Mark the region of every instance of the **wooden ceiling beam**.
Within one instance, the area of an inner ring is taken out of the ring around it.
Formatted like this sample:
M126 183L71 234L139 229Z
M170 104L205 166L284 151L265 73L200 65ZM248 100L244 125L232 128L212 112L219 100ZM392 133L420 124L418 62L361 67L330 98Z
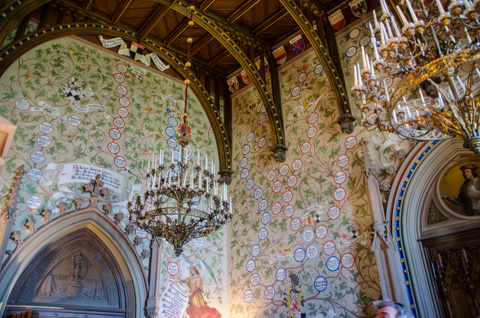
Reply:
M195 10L202 13L207 18L211 21L217 24L219 27L224 28L225 32L233 34L233 33L238 34L239 37L243 37L247 42L251 42L256 43L260 46L266 49L270 47L270 43L263 40L252 35L249 30L237 24L229 24L223 19L217 15L215 15L210 12L205 12L199 9ZM178 3L186 4L181 0L177 0L172 2L169 0L154 0L157 2L163 4L172 8L178 5Z
M252 8L261 0L249 0L245 2L232 13L226 20L229 24L234 22L237 20Z
M211 67L213 67L224 59L230 55L230 53L228 50L224 50L219 53L210 60L209 65Z
M165 37L164 44L166 46L168 46L185 31L188 27L188 23L189 19L184 19L184 20L177 25L177 26L170 34L166 39Z
M208 9L215 1L216 0L207 0L203 1L200 5L200 9L203 11Z
M193 55L213 40L215 38L209 33L208 33L205 35L197 41L191 46L191 55Z
M159 4L155 10L140 27L138 30L138 41L141 42L147 35L158 23L165 15L168 12L169 8L160 4Z
M288 12L284 7L279 10L273 14L268 17L265 21L258 25L252 30L252 34L256 36L257 35L263 32L271 26L287 15L288 15Z
M82 5L83 9L84 9L88 11L92 6L93 2L93 0L85 0L83 3L83 7Z
M128 8L133 2L135 0L123 0L117 8L112 16L112 18L111 19L114 24L117 24L123 16Z

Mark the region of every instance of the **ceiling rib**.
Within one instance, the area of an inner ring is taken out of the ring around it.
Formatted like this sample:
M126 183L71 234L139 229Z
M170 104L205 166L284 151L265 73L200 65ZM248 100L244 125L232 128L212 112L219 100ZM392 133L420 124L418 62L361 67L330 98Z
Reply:
M228 50L224 50L219 53L210 60L209 65L211 67L213 67L224 59L231 54L230 53Z
M287 15L288 15L288 11L283 7L282 8L271 15L264 21L258 25L252 30L252 34L255 36L263 32L271 26Z
M128 8L133 2L135 0L123 0L117 8L112 16L112 22L116 24L117 24L123 16Z
M83 7L84 9L88 11L92 6L93 2L93 0L86 0L85 2L84 0Z
M188 23L189 19L184 19L184 20L177 25L177 26L164 41L164 45L167 46L168 46L185 31L188 27Z
M208 9L215 1L216 0L206 0L200 4L200 9L203 11Z
M234 22L240 18L243 15L257 4L260 0L249 0L245 2L232 13L226 20L229 24Z
M169 10L169 7L167 7L161 4L159 4L155 10L148 18L140 27L138 31L138 40L140 43L155 26L165 15Z
M191 48L191 55L193 55L213 40L215 38L209 33L208 33L194 43Z

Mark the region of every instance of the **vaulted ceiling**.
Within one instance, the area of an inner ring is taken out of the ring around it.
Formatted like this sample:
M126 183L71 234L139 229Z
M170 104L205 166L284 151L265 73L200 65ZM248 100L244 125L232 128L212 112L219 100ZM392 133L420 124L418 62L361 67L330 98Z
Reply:
M185 78L185 63L189 33L188 22L191 16L195 23L190 31L193 42L191 48L193 67L192 88L207 112L218 142L224 145L219 154L225 158L223 167L229 168L229 142L231 115L226 78L243 68L250 78L267 110L273 138L273 152L285 152L286 147L281 110L278 78L272 53L277 46L287 44L292 37L302 33L307 45L312 47L324 66L341 113L350 121L354 120L351 114L339 65L339 59L333 30L328 21L328 11L342 9L347 22L355 20L346 2L340 3L334 0L145 0L5 0L0 6L0 44L17 25L14 42L0 51L0 76L13 60L12 55L20 54L44 41L60 36L78 35L99 45L97 36L118 37L145 45L146 49L156 53L173 67L165 72L180 78ZM254 66L254 61L262 57L269 61L273 88L271 92L266 88L265 73ZM225 100L225 118L219 118L218 112L220 96ZM26 31L32 18L37 21L37 29L28 35ZM370 10L378 5L375 0L367 0ZM285 159L281 155L274 158L280 161ZM209 96L215 96L213 103Z

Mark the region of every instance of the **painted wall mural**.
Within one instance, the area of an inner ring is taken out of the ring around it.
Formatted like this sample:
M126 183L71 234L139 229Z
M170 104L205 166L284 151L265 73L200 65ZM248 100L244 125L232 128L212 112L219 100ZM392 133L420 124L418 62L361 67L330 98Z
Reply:
M147 271L150 259L150 234L129 224L126 201L131 188L140 181L148 166L148 160L162 148L168 151L177 147L178 124L181 118L184 89L183 83L144 69L134 62L89 46L73 38L64 38L43 44L23 56L7 70L0 80L0 115L18 126L0 181L0 205L4 202L16 167L25 165L26 175L23 179L14 234L8 248L12 253L18 244L34 234L41 226L72 209L74 198L79 197L88 202L89 195L81 190L82 186L100 174L105 187L112 191L101 200L105 212L128 237L135 246ZM177 284L191 274L189 267L195 266L203 279L202 294L207 303L225 316L226 306L222 296L226 291L225 231L223 230L209 236L189 243L180 258L175 257L171 247L165 243L161 253L163 267L161 275L165 282L162 293L173 280ZM189 122L192 127L192 143L188 146L189 156L193 156L193 149L201 149L202 153L218 160L216 142L207 117L195 96L189 93ZM7 255L1 255L0 259L5 259Z
M364 130L358 127L352 135L341 134L336 120L339 114L335 105L335 101L322 66L311 49L298 59L280 70L284 121L289 149L286 162L278 164L272 158L264 109L253 88L239 93L234 99L234 150L235 174L234 184L237 190L234 194L235 210L244 212L234 218L231 227L229 266L231 293L230 317L321 317L335 313L340 317L361 317L371 313L371 302L381 295L374 254L371 250L370 224L372 220L368 206L362 168L363 159L358 144Z

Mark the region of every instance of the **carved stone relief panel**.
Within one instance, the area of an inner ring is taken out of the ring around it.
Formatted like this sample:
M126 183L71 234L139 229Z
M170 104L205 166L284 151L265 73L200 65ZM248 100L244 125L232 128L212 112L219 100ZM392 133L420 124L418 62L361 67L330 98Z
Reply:
M94 308L105 307L124 309L125 301L121 299L122 295L123 284L113 262L104 249L99 247L86 236L76 238L53 250L49 249L40 255L27 269L15 287L10 303L18 305L46 304L67 307L71 305Z

